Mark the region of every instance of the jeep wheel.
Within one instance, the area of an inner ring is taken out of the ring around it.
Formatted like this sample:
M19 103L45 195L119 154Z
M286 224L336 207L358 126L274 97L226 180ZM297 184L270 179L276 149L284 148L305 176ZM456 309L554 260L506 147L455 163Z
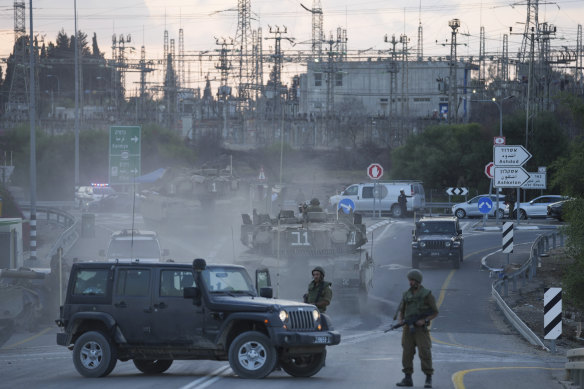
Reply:
M458 255L452 259L452 264L454 269L459 269L460 267L460 265L461 259L459 255Z
M281 360L280 361L280 365L285 372L294 377L310 377L316 374L321 370L325 363L326 355L326 348L322 353L307 355L309 356L301 356L291 357Z
M462 209L457 209L455 212L455 216L459 219L463 219L466 215L466 212Z
M395 204L391 207L391 215L395 218L399 218L403 216L402 213L401 207L399 205Z
M257 331L249 331L241 334L234 339L229 348L229 360L231 368L239 377L255 379L264 377L271 373L276 363L276 350L267 336Z
M412 268L415 269L419 269L419 258L415 256L412 256Z
M134 359L133 362L137 369L146 374L153 375L160 374L166 371L172 364L174 360L152 360Z
M89 331L80 336L75 343L73 351L73 359L76 370L82 375L89 378L103 377L108 375L114 368L117 362L117 351L116 346L109 341L103 333L95 331Z

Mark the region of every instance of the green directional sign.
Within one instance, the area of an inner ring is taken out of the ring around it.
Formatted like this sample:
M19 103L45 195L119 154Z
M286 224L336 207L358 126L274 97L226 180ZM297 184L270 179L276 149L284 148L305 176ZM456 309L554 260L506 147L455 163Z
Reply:
M112 126L110 130L109 155L109 181L110 185L121 184L130 184L134 183L135 178L141 175L141 126Z

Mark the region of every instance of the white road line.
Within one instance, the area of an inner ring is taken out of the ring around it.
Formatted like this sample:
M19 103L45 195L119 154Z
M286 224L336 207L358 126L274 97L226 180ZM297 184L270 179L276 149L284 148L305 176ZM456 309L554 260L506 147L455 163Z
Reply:
M230 370L230 366L228 365L220 368L216 370L209 375L200 378L180 388L181 389L202 389L207 387L211 385L223 377L221 375L224 371Z

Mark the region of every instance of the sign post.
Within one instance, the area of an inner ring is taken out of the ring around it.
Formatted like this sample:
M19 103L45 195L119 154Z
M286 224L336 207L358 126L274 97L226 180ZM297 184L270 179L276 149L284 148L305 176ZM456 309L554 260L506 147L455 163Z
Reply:
M369 178L375 180L374 188L374 192L377 193L377 183L379 179L383 176L383 168L380 164L376 163L373 163L368 166L367 170L367 174ZM373 210L373 214L375 217L376 213L376 197L378 196L374 196L373 205L374 205ZM379 215L381 218L381 210L380 208Z
M520 209L520 188L530 179L530 175L521 167L533 156L523 146L519 145L495 145L493 148L493 161L495 166L494 171L493 186L507 188L517 188L517 201L515 209ZM517 222L519 225L520 212L517 212Z
M141 126L110 126L109 153L109 185L124 184L133 184L136 177L140 176L141 172Z

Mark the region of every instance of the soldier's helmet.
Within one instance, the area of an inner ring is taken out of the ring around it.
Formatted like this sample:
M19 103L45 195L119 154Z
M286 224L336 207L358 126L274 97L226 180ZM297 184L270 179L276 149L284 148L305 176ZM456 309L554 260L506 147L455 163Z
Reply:
M319 206L320 204L319 200L316 198L314 198L310 200L310 205L315 206Z
M407 274L407 278L410 280L414 280L420 283L422 282L423 276L421 271L417 269L411 269Z
M325 272L323 268L319 266L316 266L312 271L311 273L315 271L319 271L322 275L322 278L326 277L325 276Z

